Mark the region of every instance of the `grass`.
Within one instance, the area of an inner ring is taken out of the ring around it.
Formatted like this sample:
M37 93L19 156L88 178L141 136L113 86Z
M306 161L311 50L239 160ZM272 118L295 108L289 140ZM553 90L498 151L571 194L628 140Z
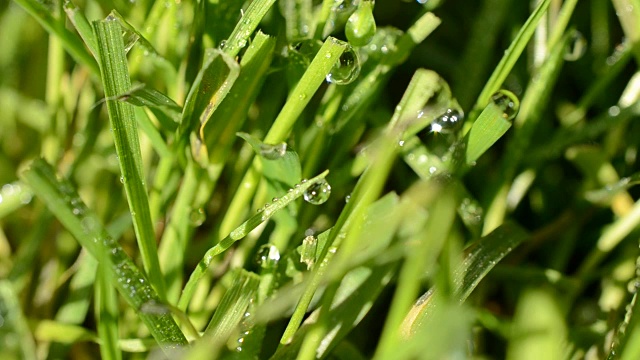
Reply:
M638 139L640 4L637 0L535 1L484 0L460 6L453 1L323 0L118 1L114 0L51 1L15 0L0 6L0 357L11 359L79 358L386 359L498 358L517 359L636 359L640 353L639 249L640 221Z

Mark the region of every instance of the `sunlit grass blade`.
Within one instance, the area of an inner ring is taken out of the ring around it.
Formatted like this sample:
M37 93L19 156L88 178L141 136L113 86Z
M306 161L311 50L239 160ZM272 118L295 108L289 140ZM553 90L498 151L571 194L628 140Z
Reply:
M248 313L250 304L255 301L255 295L258 289L259 283L259 278L256 274L242 270L236 272L232 284L223 297L205 331L203 336L186 358L191 359L199 359L210 356L215 357L221 350L242 321L247 320L246 318L253 315ZM242 352L242 343L238 343L236 350L238 352Z
M185 338L170 314L153 314L142 312L142 306L146 303L162 303L161 299L149 282L117 242L111 238L101 224L98 218L84 204L68 180L57 178L53 168L41 158L33 161L29 169L25 170L22 174L23 179L34 189L36 194L54 213L58 219L83 247L87 249L98 261L108 267L114 280L116 288L147 326L150 332L161 346L166 349L186 344Z
M247 45L251 35L266 14L274 3L276 0L252 0L250 4L242 14L243 14L241 21L237 23L233 31L225 43L224 48L225 53L233 57L237 56L241 49Z
M77 5L71 0L64 1L64 10L67 16L88 48L96 59L98 56L98 47L96 38L91 25L85 15Z
M250 218L239 226L212 248L208 250L191 275L185 287L178 303L178 307L184 311L187 307L198 282L208 269L209 265L215 257L228 249L237 241L241 239L263 222L267 220L277 212L296 199L302 196L310 187L323 180L329 172L325 172L303 183L296 187L276 201L272 202L260 212Z
M147 192L145 184L145 174L142 167L142 159L135 117L132 106L115 100L107 100L107 107L122 176L121 181L124 186L133 220L133 224L145 269L151 282L158 292L161 298L165 298L165 286L157 255L157 249L154 230L152 225ZM114 98L130 90L131 86L128 71L121 26L113 17L103 21L97 21L93 23L98 45L101 74L106 98Z
M276 144L284 141L289 134L295 122L320 86L325 80L327 75L346 47L345 43L333 38L328 38L316 55L305 73L289 96L263 141L270 144ZM246 173L240 185L243 191L236 193L220 226L220 235L225 236L240 220L244 214L248 201L253 195L259 179L259 175L255 163Z

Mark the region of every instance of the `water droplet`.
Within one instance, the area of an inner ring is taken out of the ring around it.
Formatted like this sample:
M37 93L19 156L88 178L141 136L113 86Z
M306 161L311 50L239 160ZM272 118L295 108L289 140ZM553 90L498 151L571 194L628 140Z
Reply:
M345 28L345 34L348 40L352 45L360 47L368 44L373 37L376 31L376 25L373 13L373 1L365 0L360 3L357 9L349 18Z
M578 31L573 31L570 41L563 57L567 61L575 61L579 59L583 56L586 51L587 47L587 43L583 35Z
M339 13L348 13L352 12L356 10L358 4L358 0L335 0L335 3L332 9L334 12Z
M611 106L608 110L608 115L614 117L619 115L620 113L620 109L619 107L614 105L615 106Z
M122 184L126 183L126 180L124 176L121 176L119 179Z
M226 46L226 40L221 40L218 47L220 50L224 50L224 49Z
M272 269L277 266L278 262L280 259L280 254L278 250L274 245L266 244L261 246L258 250L256 257L256 263L264 269Z
M275 197L273 199L272 197L272 202L276 202L279 201L279 198Z
M430 125L430 131L436 133L450 134L455 132L460 129L462 124L463 114L456 110L451 109L447 109L445 113L436 118Z
M189 215L189 221L192 226L197 227L203 224L206 218L206 216L205 212L203 208L199 208L197 209L192 209Z
M348 203L350 201L351 197L351 195L347 195L345 198L345 203Z
M507 120L513 120L517 114L519 110L519 101L517 97L511 92L507 90L502 89L493 94L491 99L494 104L500 108L503 112L503 117Z
M264 158L270 160L275 160L281 158L285 155L287 148L287 144L283 142L283 143L273 145L267 144L260 144L260 155Z
M326 81L339 85L345 85L354 81L358 76L360 72L360 62L357 54L351 46L347 44L344 51L334 65L329 73L326 77Z
M306 201L312 204L317 205L322 204L327 201L330 195L331 191L331 187L326 180L322 179L320 181L312 185L304 192L303 196Z
M240 48L244 48L246 46L247 42L247 40L243 38L239 40L238 39L237 46Z

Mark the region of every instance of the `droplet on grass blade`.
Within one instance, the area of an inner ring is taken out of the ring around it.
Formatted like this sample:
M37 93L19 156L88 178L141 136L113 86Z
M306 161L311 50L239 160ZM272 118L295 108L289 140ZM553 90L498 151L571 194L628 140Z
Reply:
M435 133L439 133L448 134L454 133L461 128L463 118L463 114L457 110L451 109L447 109L445 113L436 118L430 125L430 131Z
M192 209L189 215L189 221L192 226L197 227L203 224L206 218L206 215L204 209L200 208L196 209Z
M304 199L308 202L315 205L319 205L325 203L330 196L331 192L331 187L326 180L323 179L308 188L303 194Z
M501 89L492 95L491 101L502 110L504 119L511 121L515 118L519 110L519 106L520 104L518 98L511 92L507 90Z
M349 18L345 27L345 34L348 40L352 45L360 47L368 44L373 37L376 31L376 25L373 13L373 6L374 2L369 0L363 0L360 4L357 9Z
M260 155L264 158L270 160L275 160L280 158L284 156L287 148L287 144L283 142L283 143L271 145L272 144L260 144Z
M346 42L346 48L334 65L329 73L326 77L326 81L332 83L339 85L345 85L354 81L358 76L360 72L360 62L357 54L351 46Z
M266 244L261 246L258 250L256 257L256 262L261 268L266 269L272 269L276 267L280 259L280 254L278 250L274 245Z
M571 36L571 39L563 57L567 61L574 61L579 60L583 56L586 51L587 47L587 43L583 35L578 31L574 31Z

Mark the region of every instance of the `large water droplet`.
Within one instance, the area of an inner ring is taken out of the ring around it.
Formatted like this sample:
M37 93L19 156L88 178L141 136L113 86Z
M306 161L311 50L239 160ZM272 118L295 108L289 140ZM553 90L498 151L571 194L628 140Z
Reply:
M492 95L491 101L502 110L504 118L510 121L514 119L517 114L519 110L519 101L517 97L511 92L503 89L498 91Z
M278 250L275 246L269 244L265 244L260 247L257 253L256 258L256 263L264 269L272 269L276 267L280 258L280 254Z
M260 155L266 159L271 160L275 160L280 158L284 156L287 148L287 144L283 142L283 143L273 145L267 144L260 144Z
M326 81L339 85L345 85L354 81L358 76L360 72L360 63L357 54L351 46L347 44L346 48L334 65L329 73L326 77Z
M197 227L203 224L206 218L206 215L204 209L200 208L196 209L192 209L189 215L189 221L192 226Z
M326 180L322 179L320 181L312 185L304 192L303 196L305 200L310 203L315 205L319 205L325 203L328 199L331 193L331 187Z
M345 28L345 34L348 40L352 45L360 47L369 43L373 37L376 31L376 25L373 13L373 1L365 0L360 3L357 9L349 18Z
M359 1L357 0L335 0L335 4L332 9L334 12L339 13L349 13L355 11L358 5Z
M587 47L587 43L583 35L578 31L574 31L571 36L570 43L569 43L564 55L564 59L567 61L575 61L579 59L583 56L586 51Z
M456 110L452 109L447 109L445 113L436 118L430 125L430 131L434 133L438 133L449 134L454 133L461 128L463 117L464 117L462 113Z

